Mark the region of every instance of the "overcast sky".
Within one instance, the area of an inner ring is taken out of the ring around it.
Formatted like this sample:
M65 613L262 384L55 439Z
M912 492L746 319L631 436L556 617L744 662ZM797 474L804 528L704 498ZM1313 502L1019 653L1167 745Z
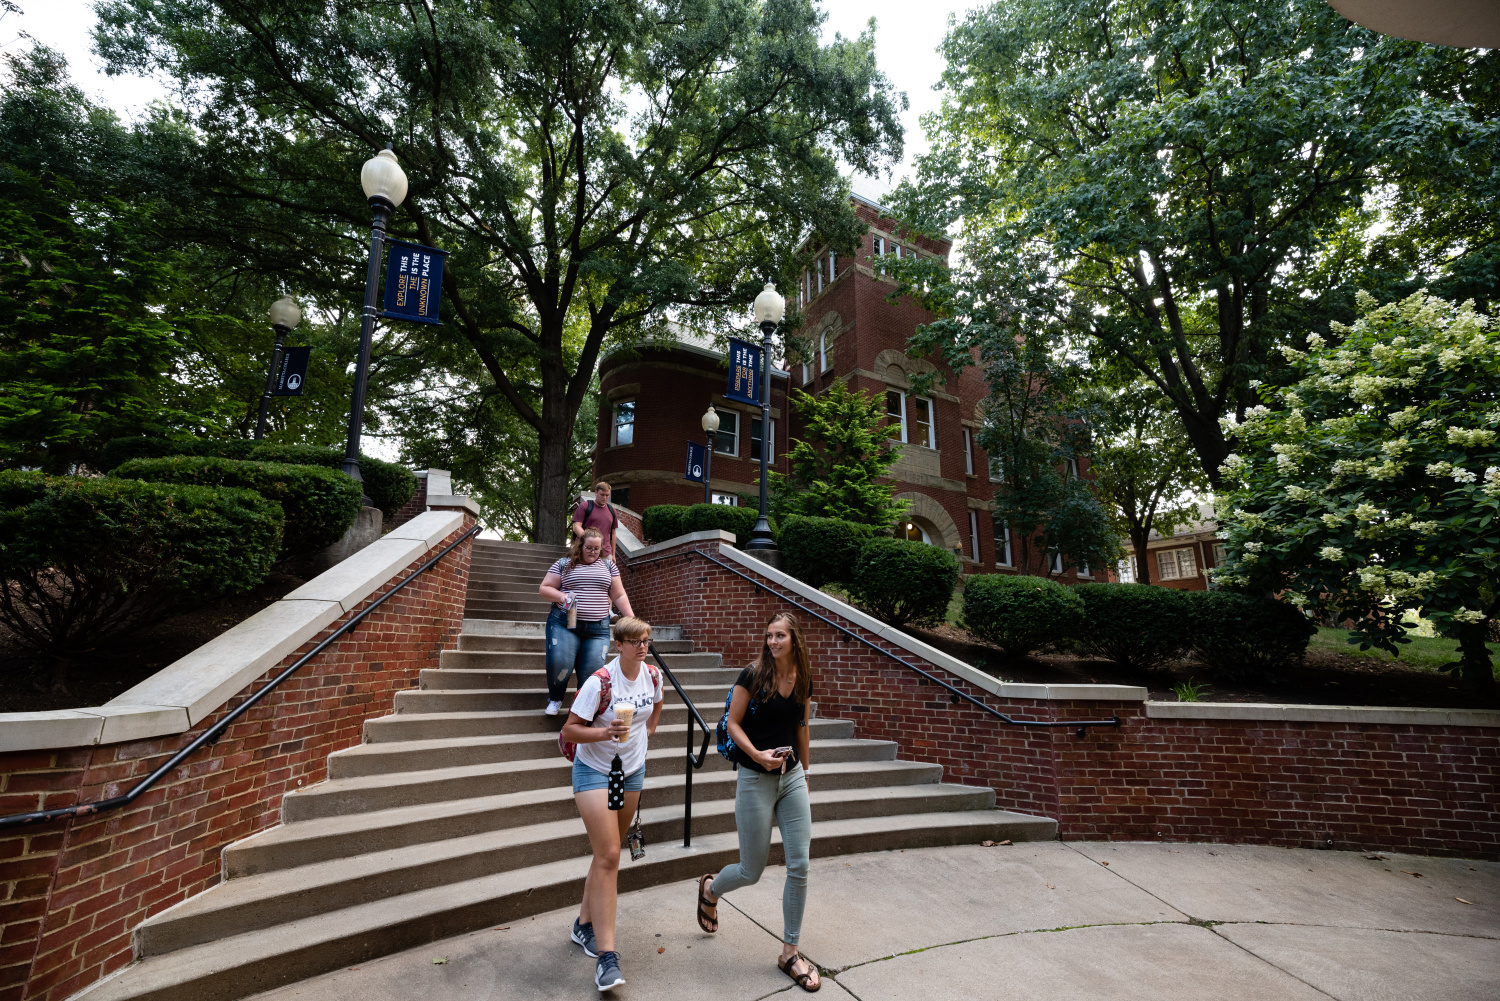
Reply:
M896 87L907 94L911 108L902 118L906 133L906 159L893 173L894 180L899 180L910 167L913 155L926 148L919 124L920 114L937 106L937 96L932 90L944 67L937 51L951 16L978 5L972 0L902 0L824 0L822 7L828 13L824 39L831 39L836 31L849 38L862 32L869 17L877 20L877 62ZM24 15L0 17L0 47L10 51L23 44L21 31L58 50L68 58L74 78L87 92L130 117L152 100L167 94L163 84L149 78L105 76L91 49L90 33L94 25L93 0L17 0ZM855 189L868 197L880 198L893 184L883 177L856 179Z

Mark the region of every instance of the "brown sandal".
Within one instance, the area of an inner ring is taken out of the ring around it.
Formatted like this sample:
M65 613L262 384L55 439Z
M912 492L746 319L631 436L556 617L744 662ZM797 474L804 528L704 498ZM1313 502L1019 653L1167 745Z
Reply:
M777 966L803 990L810 993L819 990L821 986L821 980L814 986L808 986L813 976L813 965L799 953L783 961L778 959ZM807 972L795 975L792 971L792 966L800 959L807 967Z
M710 873L700 877L698 885L697 919L701 929L708 933L715 933L718 929L716 917L711 916L706 912L705 907L712 907L716 909L717 905L708 899L705 892L705 882L715 878L715 874Z

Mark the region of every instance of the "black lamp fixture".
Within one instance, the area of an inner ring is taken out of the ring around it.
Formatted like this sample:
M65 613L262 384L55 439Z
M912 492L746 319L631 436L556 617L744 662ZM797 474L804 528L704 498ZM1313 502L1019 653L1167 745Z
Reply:
M707 446L704 482L704 504L711 503L711 478L712 458L715 442L715 435L720 425L720 418L711 403L699 422L707 436Z
M743 547L745 551L774 566L779 565L779 551L772 536L767 513L768 458L771 450L771 429L770 425L771 339L784 314L785 300L769 281L753 303L754 316L762 333L761 380L761 439L759 511L758 519Z
M289 296L285 296L270 305L269 314L275 335L273 353L260 403L259 413L254 438L259 441L263 438L272 394L275 387L276 374L280 366L283 353L285 335L300 324L301 310L297 303Z

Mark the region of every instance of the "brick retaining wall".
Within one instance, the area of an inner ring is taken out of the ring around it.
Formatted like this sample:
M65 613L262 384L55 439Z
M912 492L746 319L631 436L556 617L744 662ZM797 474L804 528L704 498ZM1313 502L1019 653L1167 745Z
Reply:
M59 1001L131 960L131 931L146 918L218 883L222 847L278 823L283 793L325 779L328 754L361 742L364 719L390 713L395 691L416 686L420 669L439 666L439 651L452 645L462 625L470 546L464 543L230 727L217 744L204 749L129 807L99 816L0 832L0 1001ZM0 815L55 808L121 794L353 615L431 557L430 549L391 581L190 730L167 738L82 748L0 754ZM474 523L466 516L463 526L433 548L441 549Z
M815 695L821 715L853 719L858 737L897 741L903 757L942 764L948 780L994 787L1000 807L1055 817L1063 839L1224 841L1305 847L1370 848L1500 859L1500 731L1493 727L1151 718L1142 702L1047 699L1004 699L905 651L901 655L977 699L1020 719L1123 718L1122 729L1096 728L1080 739L1070 730L1024 729L1005 725L884 656L799 612L813 656ZM658 552L644 556L624 579L635 610L649 620L682 625L699 650L722 653L729 665L745 664L759 651L763 625L775 611L793 610L790 591L761 576L762 588L696 556L649 563ZM819 611L887 649L896 649L854 619ZM699 541L666 552L696 548L719 555L719 543Z

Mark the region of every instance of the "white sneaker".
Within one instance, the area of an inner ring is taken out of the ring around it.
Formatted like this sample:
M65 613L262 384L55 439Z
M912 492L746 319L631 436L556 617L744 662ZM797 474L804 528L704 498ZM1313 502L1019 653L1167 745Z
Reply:
M555 716L559 713L561 706L560 700L550 700L547 704L544 713L549 716Z

